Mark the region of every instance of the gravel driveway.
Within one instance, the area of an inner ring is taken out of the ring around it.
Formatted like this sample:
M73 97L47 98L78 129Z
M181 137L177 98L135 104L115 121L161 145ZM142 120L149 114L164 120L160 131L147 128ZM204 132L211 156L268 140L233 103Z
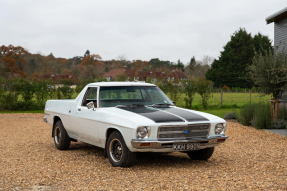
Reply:
M229 122L227 134L229 138L225 143L217 147L212 157L207 161L191 161L186 154L177 152L172 154L154 154L140 155L133 168L118 168L112 167L108 159L103 156L103 149L80 142L72 143L70 149L66 151L56 150L51 134L51 127L42 121L44 114L0 114L0 127L1 139L0 148L1 152L0 165L0 190L244 190L287 190L287 138L273 133L243 126L237 123Z

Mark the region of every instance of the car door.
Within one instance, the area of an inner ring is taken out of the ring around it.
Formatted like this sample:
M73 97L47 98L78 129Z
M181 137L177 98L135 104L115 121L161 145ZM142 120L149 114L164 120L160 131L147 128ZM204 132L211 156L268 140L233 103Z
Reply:
M95 142L99 142L98 131L97 110L97 103L98 87L89 87L86 92L83 98L78 104L76 112L76 116L77 134L82 138ZM95 105L95 109L87 109L86 104L92 101L93 101Z

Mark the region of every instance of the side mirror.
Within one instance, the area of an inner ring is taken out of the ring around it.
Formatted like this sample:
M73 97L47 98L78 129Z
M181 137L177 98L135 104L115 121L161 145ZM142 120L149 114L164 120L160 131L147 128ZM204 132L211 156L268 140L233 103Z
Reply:
M171 102L175 105L176 102L174 101Z
M88 109L93 109L94 112L95 110L94 102L92 101L86 104L86 105Z

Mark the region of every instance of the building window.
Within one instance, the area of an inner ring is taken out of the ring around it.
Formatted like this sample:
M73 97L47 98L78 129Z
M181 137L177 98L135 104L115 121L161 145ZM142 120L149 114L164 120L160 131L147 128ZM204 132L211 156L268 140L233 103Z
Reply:
M106 77L107 81L110 81L111 77Z

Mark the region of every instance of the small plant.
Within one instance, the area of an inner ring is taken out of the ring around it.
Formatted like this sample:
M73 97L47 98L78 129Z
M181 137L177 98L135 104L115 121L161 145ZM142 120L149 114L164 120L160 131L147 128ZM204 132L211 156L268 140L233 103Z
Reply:
M271 124L272 128L275 129L283 129L287 128L287 121L286 120L278 119L276 120L274 120Z
M227 119L236 119L236 114L232 112L228 112L230 113L226 113L226 115L222 118Z

